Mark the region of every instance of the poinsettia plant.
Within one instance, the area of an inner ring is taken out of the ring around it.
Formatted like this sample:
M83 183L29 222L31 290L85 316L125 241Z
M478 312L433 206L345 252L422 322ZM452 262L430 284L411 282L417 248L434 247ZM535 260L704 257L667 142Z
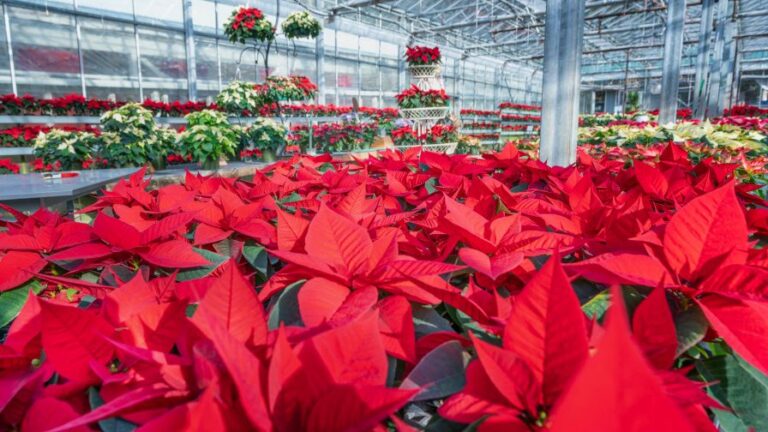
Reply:
M241 136L245 143L245 147L258 149L262 152L266 150L275 153L280 148L286 145L287 133L286 128L272 119L264 118L257 118L255 121L244 129Z
M233 10L230 16L226 21L224 25L224 31L230 42L244 44L250 41L258 41L262 42L274 39L275 35L275 30L271 22L268 21L261 10L253 7L242 7Z
M7 158L2 158L4 159L0 159L0 174L18 174L20 170L19 165L15 164L11 159Z
M34 140L34 147L35 157L40 159L45 164L53 164L58 162L60 167L66 170L73 170L80 169L84 161L90 159L95 152L95 146L98 138L93 134L86 132L69 131L54 129L46 133L42 133Z
M192 113L186 116L188 126L181 134L179 138L183 151L206 168L217 168L220 160L229 156L234 156L238 143L238 138L237 134L228 121L224 114L216 111L205 110L200 112Z
M317 90L317 86L308 78L304 76L293 75L289 76L268 76L264 84L257 84L255 87L256 91L262 96L265 101L273 102L286 101L300 101L313 99Z
M308 38L313 39L317 37L323 29L319 21L307 11L297 11L288 15L281 25L284 35L289 39Z
M157 168L163 168L166 156L175 151L174 147L176 139L175 131L159 127L152 112L138 103L128 103L114 110L108 111L101 118L101 125L104 132L101 137L101 154L116 167L142 166L147 163L151 163Z
M247 115L258 111L259 107L265 103L264 99L256 89L253 83L238 81L232 81L216 96L216 105L225 112L236 115Z
M444 89L436 90L424 90L415 85L413 85L395 96L399 107L404 109L438 107L444 107L449 105L450 97L446 94Z
M412 66L423 65L430 65L439 64L441 61L441 55L439 47L414 46L412 47L407 47L405 57L408 64Z

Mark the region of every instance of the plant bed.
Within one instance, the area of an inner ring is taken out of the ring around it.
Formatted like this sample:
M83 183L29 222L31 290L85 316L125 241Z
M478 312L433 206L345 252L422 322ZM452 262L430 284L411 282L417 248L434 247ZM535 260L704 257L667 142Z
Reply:
M696 156L687 145L666 144L658 151L622 159L580 151L575 166L550 167L512 146L480 155L448 155L415 148L379 151L374 157L340 161L329 155L297 155L258 170L247 181L186 173L181 184L152 188L143 170L111 187L79 212L84 223L43 210L28 216L3 206L3 230L0 234L0 315L3 390L7 403L0 407L2 430L70 430L80 428L199 430L327 430L414 429L579 430L697 430L732 421L763 431L768 408L762 399L768 368L768 331L767 204L756 180L740 176L738 166Z

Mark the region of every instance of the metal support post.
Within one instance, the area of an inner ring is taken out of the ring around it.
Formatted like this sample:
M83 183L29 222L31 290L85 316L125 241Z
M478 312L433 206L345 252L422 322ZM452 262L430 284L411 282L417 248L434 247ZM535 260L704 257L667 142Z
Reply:
M197 101L197 85L196 62L194 31L192 13L192 0L183 0L183 13L186 48L187 77L188 81L188 99L191 101Z
M667 10L667 20L665 36L663 63L661 97L659 123L664 124L676 121L676 115L678 104L678 96L680 76L680 67L682 55L685 11L685 0L669 0Z
M540 159L552 165L565 166L575 162L576 156L579 98L580 94L580 72L583 43L585 0L548 0L546 6L543 81L543 92Z
M709 60L712 31L712 22L714 9L712 6L713 0L702 0L702 17L700 22L699 39L695 79L694 84L694 118L702 120L706 111L706 92L708 89L708 72L707 67Z
M316 54L315 62L316 64L316 82L318 87L317 98L317 102L320 104L325 104L326 85L325 78L325 57L324 34L322 31L315 40L316 48L315 47Z

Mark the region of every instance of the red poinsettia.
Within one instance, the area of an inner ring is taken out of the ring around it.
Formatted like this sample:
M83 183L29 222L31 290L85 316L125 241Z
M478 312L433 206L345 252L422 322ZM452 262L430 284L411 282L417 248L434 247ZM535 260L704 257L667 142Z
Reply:
M441 55L439 47L434 47L415 46L411 47L407 47L405 57L409 65L429 65L441 63Z

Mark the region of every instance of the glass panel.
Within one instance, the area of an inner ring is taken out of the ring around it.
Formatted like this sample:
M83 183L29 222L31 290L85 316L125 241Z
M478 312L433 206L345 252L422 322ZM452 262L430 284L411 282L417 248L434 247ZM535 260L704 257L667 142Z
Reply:
M353 89L357 89L359 84L357 74L358 64L353 61L337 59L338 71L338 81L337 86L338 88Z
M181 27L183 22L183 0L135 0L135 9L136 15L139 20L146 19L150 21L160 21L166 24L176 27Z
M253 50L243 51L242 45L236 46L229 43L220 42L220 50L223 86L231 81L237 79L244 81L250 81L254 82L263 80L264 73L262 64L255 65L256 56Z
M194 28L206 31L213 33L217 31L218 27L217 27L215 11L215 2L208 0L193 0L192 5L191 12Z
M124 17L129 15L132 19L133 13L132 1L128 0L78 0L78 9L85 11L99 13L104 13L105 17L114 14Z
M361 63L360 65L362 76L362 90L379 90L379 69L376 65L367 63Z
M80 18L81 32L82 41L81 45L83 54L87 96L94 98L106 98L113 94L118 100L139 100L138 68L134 33L133 26L115 22L85 18Z
M371 54L374 56L378 57L379 51L379 42L378 40L365 37L360 37L360 43L359 41L360 49L361 53Z
M81 87L79 69L79 59L73 17L56 13L18 8L10 8L9 12L18 89L20 94L28 93L37 97L60 96L73 93L81 93ZM43 27L46 32L40 32Z
M398 83L398 72L397 68L382 67L381 70L382 80L382 84L381 89L386 92L397 91Z
M198 93L208 90L215 91L219 90L218 75L218 71L216 47L216 42L214 39L195 36L196 67L197 79L197 85Z
M160 99L179 100L187 100L187 74L186 49L183 34L174 32L139 27L143 87L145 96L154 98L159 95Z

